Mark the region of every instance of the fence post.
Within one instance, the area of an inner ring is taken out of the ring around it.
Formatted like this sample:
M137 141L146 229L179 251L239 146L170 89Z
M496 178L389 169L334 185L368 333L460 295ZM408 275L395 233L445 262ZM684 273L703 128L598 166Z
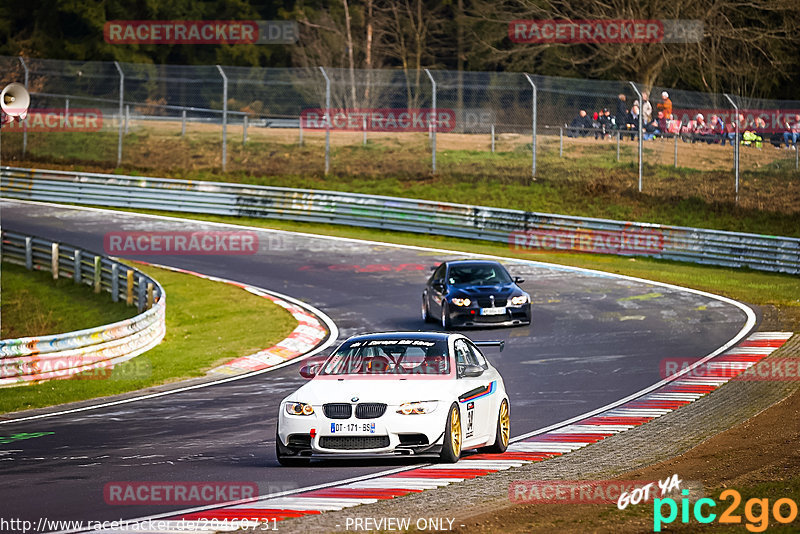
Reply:
M243 119L243 142L242 140L243 145L246 145L247 139L248 118L246 114Z
M29 70L24 60L20 55L19 59L24 71L24 85L27 91L29 88ZM22 155L24 157L26 153L27 145L27 121L22 121L23 127Z
M96 255L94 258L94 265L93 280L94 292L99 293L101 289L101 268L102 266L101 261L101 257Z
M145 304L145 293L146 289L145 278L141 274L138 278L138 288L137 301L138 311L141 312L144 310Z
M367 145L367 121L366 116L365 114L362 118L363 128L363 140L362 145L365 146Z
M638 130L637 134L638 140L638 191L642 193L643 153L643 137L642 133L643 127L643 116L642 112L643 104L643 98L641 93L633 82L629 82L631 86L634 90L638 97L639 106L638 121Z
M220 65L216 65L217 68L223 80L223 100L222 145L222 171L226 172L227 154L227 131L228 89L228 79Z
M325 168L324 173L326 176L329 172L330 166L330 129L331 119L330 115L331 107L331 87L330 80L324 68L320 66L319 68L326 82L325 99L325 104L326 108L325 113L326 135L325 142ZM301 124L302 122L302 116L301 118Z
M491 126L491 152L495 154L495 126L493 123Z
M537 130L537 90L536 86L529 75L526 72L524 75L532 88L532 178L535 182L536 176L536 169L537 149L536 145L537 135L536 128Z
M69 97L65 98L65 121L68 121L69 115Z
M560 135L559 146L559 157L563 159L563 127L559 127L559 132L560 130L559 137Z
M134 304L134 272L132 269L128 269L126 273L126 304L130 306Z
M124 100L124 74L118 61L114 61L114 64L120 76L119 101L119 120L118 139L117 162L117 167L121 166L123 138L124 133L123 130L123 120L122 120Z
M302 147L303 145L303 121L302 116L303 115L299 116L299 146Z
M111 270L111 284L112 302L118 302L119 298L119 269L118 264L114 263Z
M124 133L126 136L129 132L129 127L130 109L130 105L125 105L125 116L124 129Z
M76 249L74 253L74 258L73 271L74 269L73 277L74 283L79 284L82 282L82 252L80 249Z
M677 133L674 137L674 167L677 168L678 166L678 140L679 136Z
M187 114L185 109L183 109L182 112L182 119L181 138L185 137L186 130L186 126Z
M32 237L25 237L25 264L27 270L33 270L33 258L32 241Z
M432 172L436 174L436 157L437 119L437 86L435 81L428 69L426 67L425 71L432 84L432 110L433 120L431 125L432 127Z
M619 130L617 130L616 141L616 161L619 162L620 160L620 134Z
M57 280L59 276L59 244L55 242L51 243L51 268L53 279Z
M735 122L734 120L735 128L734 162L735 178L735 197L736 203L738 203L739 195L739 148L740 144L739 139L739 111L738 107L728 94L723 94L733 107L735 112Z
M795 156L796 154L795 168L796 170L800 169L800 156L799 147L800 149L799 143L795 142Z

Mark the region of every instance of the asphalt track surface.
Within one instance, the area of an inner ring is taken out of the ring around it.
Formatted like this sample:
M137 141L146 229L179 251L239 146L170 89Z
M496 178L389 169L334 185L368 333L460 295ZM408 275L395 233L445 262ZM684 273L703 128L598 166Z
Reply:
M35 420L0 425L0 437L25 432L55 432L46 436L0 445L2 517L36 521L40 518L101 521L134 518L189 508L177 505L112 506L104 503L104 484L117 481L210 481L257 482L262 495L359 476L422 461L414 459L314 463L307 468L278 467L273 448L279 400L303 383L295 365L250 378L123 405ZM464 331L474 339L506 339L504 353L486 352L503 376L511 403L512 436L529 432L611 403L661 380L660 365L667 358L697 358L707 355L737 335L747 318L739 307L701 295L595 273L577 271L558 266L507 261L510 274L524 277L533 301L533 326ZM353 334L374 331L436 329L420 320L420 295L431 265L463 255L279 232L259 231L258 255L150 256L137 258L239 281L289 295L317 306L338 324L341 339ZM118 212L92 211L2 200L2 228L32 234L102 252L104 234L113 231L222 230L200 222L172 221Z

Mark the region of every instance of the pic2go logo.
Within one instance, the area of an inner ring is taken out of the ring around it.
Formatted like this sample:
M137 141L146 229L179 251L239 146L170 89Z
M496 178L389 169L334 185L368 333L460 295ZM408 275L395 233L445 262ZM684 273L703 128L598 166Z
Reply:
M751 498L745 503L744 514L747 521L745 525L746 529L751 532L764 532L769 525L770 515L779 523L786 524L793 522L798 516L798 506L792 499L786 498L777 499L770 508L769 498ZM717 506L717 502L710 498L701 498L692 505L687 497L680 500L681 523L686 524L690 523L690 511L698 523L705 524L712 523L718 516L710 511ZM661 532L663 525L673 523L677 518L679 506L673 498L658 499L653 500L653 532ZM737 490L727 489L720 494L720 501L733 501L719 517L718 522L722 524L742 524L742 516L735 513L742 501L741 495ZM690 491L683 489L681 494L687 496ZM666 506L668 513L664 515Z

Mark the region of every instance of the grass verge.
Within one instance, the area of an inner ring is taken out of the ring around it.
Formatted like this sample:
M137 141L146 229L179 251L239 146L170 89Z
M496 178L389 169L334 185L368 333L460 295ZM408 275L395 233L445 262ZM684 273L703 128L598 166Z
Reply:
M21 266L4 262L0 279L0 293L2 293L2 322L0 326L0 338L5 339L61 333L84 329L120 321L136 315L136 308L127 306L124 302L114 303L106 292L96 294L88 286L75 284L71 279L60 278L54 281L50 272L38 271L30 271Z
M225 361L249 354L270 346L286 337L296 325L295 319L285 310L266 299L255 296L234 286L153 267L136 266L159 281L167 293L167 332L163 342L152 350L114 368L110 376L97 379L97 374L87 374L68 380L55 380L36 385L0 388L0 412L4 413L118 394L192 377L202 376L207 370Z

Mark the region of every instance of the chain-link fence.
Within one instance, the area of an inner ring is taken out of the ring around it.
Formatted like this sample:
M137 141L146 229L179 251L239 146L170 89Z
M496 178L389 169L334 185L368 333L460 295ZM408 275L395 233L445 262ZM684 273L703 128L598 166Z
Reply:
M270 175L359 174L403 176L447 172L527 178L548 173L556 165L580 172L582 168L631 168L638 176L636 188L650 192L686 186L679 180L693 170L716 171L713 178L695 187L716 188L722 197L738 197L740 172L797 170L800 102L759 100L638 85L630 82L581 80L502 72L463 72L432 70L371 70L319 68L274 69L212 66L181 66L0 57L3 82L24 82L33 97L28 120L3 126L1 155L3 162L65 162L159 169L218 169Z

